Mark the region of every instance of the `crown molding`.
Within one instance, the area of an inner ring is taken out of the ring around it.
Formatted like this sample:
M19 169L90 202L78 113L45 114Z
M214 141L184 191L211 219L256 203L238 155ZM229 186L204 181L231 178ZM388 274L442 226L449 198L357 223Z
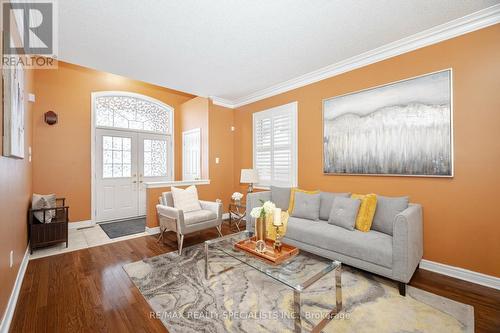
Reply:
M215 105L222 106L228 108L234 108L236 107L234 102L230 100L225 99L214 96L210 96L210 98Z
M211 97L214 104L230 108L236 108L273 96L295 89L362 67L424 47L431 45L468 33L499 23L500 23L500 4L498 4L437 26L366 52L284 82L269 87L235 100L229 100L216 97Z

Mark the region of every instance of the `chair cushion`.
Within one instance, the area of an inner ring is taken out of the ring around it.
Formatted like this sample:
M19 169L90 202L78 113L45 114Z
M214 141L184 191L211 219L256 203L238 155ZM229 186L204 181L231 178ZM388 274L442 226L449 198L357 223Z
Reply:
M199 210L201 210L201 206L199 202L196 186L192 185L184 189L173 187L171 187L171 190L173 198L174 207L183 211L184 213Z
M351 231L322 221L313 224L309 220L290 217L288 221L287 231L285 237L294 240L327 250L333 251L348 256L392 269L392 237L386 234L375 231L363 232L356 230Z
M291 188L285 188L281 187L271 186L271 200L274 204L275 202L276 207L280 208L285 211L288 210L289 206L290 198Z
M361 201L360 199L337 197L334 201L332 207L329 218L328 223L350 230L354 230L357 215L360 207Z
M382 232L389 235L393 236L393 228L394 222L396 215L408 208L409 203L409 199L407 196L401 197L393 197L377 196L377 206L371 229L377 231Z
M184 212L184 224L189 225L207 221L212 220L217 218L217 214L215 212L208 210L196 210L198 211Z
M320 195L320 213L319 218L322 220L328 220L335 197L343 197L347 198L351 195L350 193L332 192L321 192Z
M294 217L307 219L315 221L319 219L320 198L320 194L318 193L311 194L303 192L295 192L294 208L291 214Z

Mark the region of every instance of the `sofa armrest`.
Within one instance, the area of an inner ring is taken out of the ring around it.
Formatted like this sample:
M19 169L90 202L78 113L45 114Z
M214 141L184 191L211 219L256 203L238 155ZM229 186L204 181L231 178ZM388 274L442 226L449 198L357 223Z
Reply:
M245 218L246 222L246 229L249 230L253 230L254 228L254 223L253 219L250 215L251 210L256 207L262 206L261 200L262 201L269 201L272 199L271 196L271 191L261 191L259 192L255 192L249 193L247 194L246 205L246 214Z
M207 210L209 210L215 212L217 215L217 219L222 220L223 209L222 208L222 203L217 202L205 201L201 200L199 201L202 208L202 209Z
M423 218L421 205L417 204L410 204L408 208L396 216L394 223L393 244L393 279L401 282L408 283L421 260L423 255Z

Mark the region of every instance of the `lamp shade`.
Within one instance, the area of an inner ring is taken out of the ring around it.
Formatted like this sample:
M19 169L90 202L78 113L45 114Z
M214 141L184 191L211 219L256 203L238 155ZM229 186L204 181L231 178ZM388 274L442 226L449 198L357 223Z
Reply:
M250 184L254 183L254 184L259 182L259 178L258 171L254 169L242 169L241 171L241 175L240 182L242 183L246 183Z

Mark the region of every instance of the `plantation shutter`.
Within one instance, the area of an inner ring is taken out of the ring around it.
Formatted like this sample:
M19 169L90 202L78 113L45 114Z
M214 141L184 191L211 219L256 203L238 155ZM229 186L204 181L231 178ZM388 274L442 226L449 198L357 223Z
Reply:
M258 170L259 174L259 184L256 186L267 187L271 185L292 187L297 185L296 177L297 173L297 158L296 154L297 150L296 144L297 132L296 134L297 103L296 102L281 106L254 114L254 168Z

